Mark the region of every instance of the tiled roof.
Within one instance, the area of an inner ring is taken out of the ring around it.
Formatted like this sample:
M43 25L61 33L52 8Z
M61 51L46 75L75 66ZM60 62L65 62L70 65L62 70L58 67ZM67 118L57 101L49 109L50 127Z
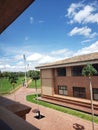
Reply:
M93 63L97 62L98 64L98 52L94 52L96 53L92 53L83 55L76 56L62 60L50 63L46 64L43 64L36 67L38 69L50 68L62 66L68 66L77 65L75 64L79 65L82 64Z

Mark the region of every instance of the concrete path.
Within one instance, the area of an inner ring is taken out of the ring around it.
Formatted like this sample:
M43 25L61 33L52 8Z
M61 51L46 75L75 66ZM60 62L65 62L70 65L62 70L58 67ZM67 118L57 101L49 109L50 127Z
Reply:
M32 107L32 109L28 115L27 113L26 120L26 121L32 124L41 130L92 130L92 123L86 120L84 120L80 118L67 114L61 112L48 108L34 104L26 101L26 95L28 95L34 93L35 93L35 89L27 88L24 87L20 88L17 92L16 90L15 94L7 95L6 97L13 100L17 101L23 104L25 104L31 107ZM41 114L45 116L46 117L39 120L35 118L34 119L35 113L32 111L39 108L41 112ZM94 130L98 130L98 124L94 124L95 128Z

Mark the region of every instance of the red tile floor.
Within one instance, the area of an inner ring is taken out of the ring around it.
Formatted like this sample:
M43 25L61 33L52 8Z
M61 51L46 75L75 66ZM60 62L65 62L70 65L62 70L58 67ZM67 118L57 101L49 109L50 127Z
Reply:
M17 91L14 93L16 94L6 95L7 98L17 101L21 103L29 106L33 108L32 109L26 117L26 121L33 125L41 130L92 130L92 123L90 121L84 120L80 118L64 113L48 108L34 104L27 101L26 100L26 95L28 95L36 92L35 91L34 89L22 87L23 88L21 88ZM45 116L46 117L39 120L33 117L35 116L34 110L39 108L41 113L41 114ZM96 128L93 130L98 130L98 124L94 124L94 128Z

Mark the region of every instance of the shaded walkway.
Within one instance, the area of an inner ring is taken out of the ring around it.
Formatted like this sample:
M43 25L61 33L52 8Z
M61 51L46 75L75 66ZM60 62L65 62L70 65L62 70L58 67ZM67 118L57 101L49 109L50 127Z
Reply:
M21 103L25 104L31 107L32 107L32 109L28 115L27 113L26 119L27 121L35 126L41 130L92 130L91 126L92 124L91 122L87 121L71 115L64 113L48 108L41 106L39 106L37 105L26 101L26 95L30 94L35 93L35 89L27 88L24 87L20 88L17 92L16 91L14 96L14 94L8 95L7 94L7 98L15 100L20 102ZM38 106L41 112L41 114L45 116L45 118L43 118L39 120L38 120L34 118L35 114L33 111L38 108ZM98 130L98 124L95 124L95 130Z

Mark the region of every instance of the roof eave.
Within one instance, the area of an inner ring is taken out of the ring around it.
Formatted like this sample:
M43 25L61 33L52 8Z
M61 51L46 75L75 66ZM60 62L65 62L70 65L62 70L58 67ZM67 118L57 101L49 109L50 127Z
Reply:
M76 66L84 65L89 64L94 64L98 63L98 59L94 59L94 60L83 61L79 62L66 63L60 64L53 64L45 66L44 65L42 66L38 66L34 68L38 69L45 69L56 68L63 67Z

